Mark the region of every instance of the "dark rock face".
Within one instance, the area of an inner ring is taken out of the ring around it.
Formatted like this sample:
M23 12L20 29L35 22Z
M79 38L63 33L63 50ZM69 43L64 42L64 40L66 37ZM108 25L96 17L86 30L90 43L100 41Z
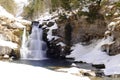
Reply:
M53 39L49 41L47 38L47 33L49 30L50 29L43 28L43 39L47 44L48 49L47 52L47 56L50 58L55 58L59 59L60 58L64 58L65 56L63 53L63 49L62 51L63 47L57 43L62 42L62 39L60 38L57 39L53 38ZM58 33L58 29L53 29L52 32L52 36L59 36ZM49 27L52 27L55 23L56 22L50 22L47 24L42 24L47 26Z
M66 55L70 53L72 51L70 50L72 45L80 42L84 45L88 45L92 43L92 40L97 39L105 38L106 37L105 33L108 29L110 32L110 36L114 36L114 40L113 38L114 43L110 44L105 44L101 46L102 51L108 52L106 53L110 55L115 55L120 53L120 23L119 14L115 14L118 10L119 6L114 4L113 6L113 3L114 1L109 2L107 1L104 2L109 4L105 4L102 6L98 5L94 5L94 4L88 7L90 12L82 13L82 15L72 13L74 14L68 18L64 15L58 18L61 18L57 20L56 19L57 26L58 24L58 29L52 30L53 36L57 36L60 38L56 39L58 40L54 39L48 42L47 38L44 38L48 45L48 53L59 56L62 55ZM60 42L61 42L65 43L65 47L56 45ZM45 24L49 27L50 27L55 24L51 22ZM118 23L113 25L111 26L109 26L107 25L111 22ZM49 32L47 31L49 30L45 29L45 33ZM59 51L57 52L56 53L56 48ZM108 15L105 14L108 13ZM44 35L47 36L47 34Z
M47 42L48 47L48 51L47 52L48 56L56 58L60 57L64 57L66 55L70 54L71 50L71 46L74 44L81 42L86 45L90 44L93 39L100 39L104 37L104 34L107 29L107 27L104 19L99 19L93 20L96 22L94 23L89 23L86 18L85 16L77 16L77 14L72 16L67 19L62 19L64 20L58 19L56 22L58 26L58 29L54 29L52 30L52 34L53 36L57 36L59 37L58 39L54 39L54 38L50 41L48 41L47 36L47 32L50 30L46 28L43 29L43 40ZM49 26L47 27L51 27L55 24L52 22L50 22L48 23L43 25ZM59 42L61 42L65 44L65 46L58 45Z
M54 22L50 22L46 25L49 27L53 26L54 24Z
M106 30L107 30L107 26L106 25L105 20L99 19L95 20L95 23L92 23L92 24L88 22L87 21L85 17L83 16L84 17L79 17L77 21L74 16L71 16L69 19L70 26L72 26L71 39L71 43L73 44L81 42L89 43L91 40L95 39L99 39L104 37L104 35L103 35ZM68 23L68 21L64 21L62 22L58 22L59 30L57 31L59 31L58 35L64 38L64 41L67 41L65 39L65 25L69 24ZM64 34L62 34L63 32Z
M61 51L61 46L60 45L56 45L53 43L49 45L48 48L47 52L47 56L53 58L60 58L64 57L64 55L63 57L61 53L62 49Z

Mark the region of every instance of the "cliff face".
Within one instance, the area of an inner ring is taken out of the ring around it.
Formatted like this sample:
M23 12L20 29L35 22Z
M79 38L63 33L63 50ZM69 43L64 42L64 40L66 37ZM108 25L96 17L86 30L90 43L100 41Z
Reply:
M64 21L64 19L62 22L58 22L59 28L61 30L58 30L62 33L57 33L64 38L65 38L65 30L67 28L65 28L67 24L70 24L72 30L71 33L71 43L74 44L81 42L85 43L83 42L87 43L86 44L91 42L91 40L96 39L100 39L104 37L104 33L107 29L107 27L104 19L96 19L94 23L90 23L86 20L87 18L85 16L77 17L77 21L75 18L75 16L76 16L78 15L75 15L71 16L68 20ZM67 35L70 36L69 34ZM67 31L69 32L69 30ZM64 34L62 34L63 32Z

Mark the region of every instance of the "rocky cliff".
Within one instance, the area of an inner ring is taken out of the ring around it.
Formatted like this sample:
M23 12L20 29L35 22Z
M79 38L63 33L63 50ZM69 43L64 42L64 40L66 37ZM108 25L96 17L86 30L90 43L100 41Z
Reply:
M114 55L119 54L119 41L120 43L119 34L119 23L120 25L119 18L119 1L113 1L105 0L107 1L103 1L96 3L92 3L87 6L87 10L84 10L84 8L81 9L81 8L76 11L75 10L69 11L64 11L64 10L59 13L59 19L56 20L56 21L58 28L59 29L56 29L52 30L52 34L53 36L57 36L60 38L54 39L54 38L50 41L49 41L46 39L45 39L48 43L48 55L52 57L63 57L66 55L70 54L71 50L71 46L72 46L75 44L80 43L83 45L88 45L92 43L93 43L94 40L98 40L100 39L107 38L107 36L113 36L113 43L109 44L105 44L101 46L101 50L105 51L106 52L110 55ZM64 44L64 46L60 44L59 46L58 43L60 43ZM50 30L46 30L45 28L45 32L47 32ZM49 24L50 23L46 24L49 25ZM51 27L50 25L49 27Z
M28 21L27 21L20 19L15 18L12 14L8 13L4 8L0 6L0 13L1 11L0 16L0 43L1 41L0 46L0 59L13 57L14 58L18 59L20 56L20 52L19 52L21 44L21 41L23 29L24 28L28 26L29 27L31 23Z

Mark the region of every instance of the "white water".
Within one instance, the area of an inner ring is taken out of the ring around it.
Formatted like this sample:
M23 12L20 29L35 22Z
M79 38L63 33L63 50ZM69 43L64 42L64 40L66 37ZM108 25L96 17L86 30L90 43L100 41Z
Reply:
M42 40L42 34L43 32L41 28L39 28L39 24L38 23L34 23L32 26L32 32L27 41L26 40L26 30L24 29L22 42L22 46L20 50L21 54L21 58L23 59L38 60L46 59L46 53L45 55L46 51L46 48L47 50L45 42Z

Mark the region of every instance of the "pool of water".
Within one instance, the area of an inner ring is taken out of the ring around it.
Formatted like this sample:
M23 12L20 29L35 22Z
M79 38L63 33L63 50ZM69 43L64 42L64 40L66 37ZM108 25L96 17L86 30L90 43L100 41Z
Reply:
M71 61L58 59L47 59L45 60L22 60L12 61L15 63L25 64L39 67L46 67L44 68L53 67L70 67L72 63Z

